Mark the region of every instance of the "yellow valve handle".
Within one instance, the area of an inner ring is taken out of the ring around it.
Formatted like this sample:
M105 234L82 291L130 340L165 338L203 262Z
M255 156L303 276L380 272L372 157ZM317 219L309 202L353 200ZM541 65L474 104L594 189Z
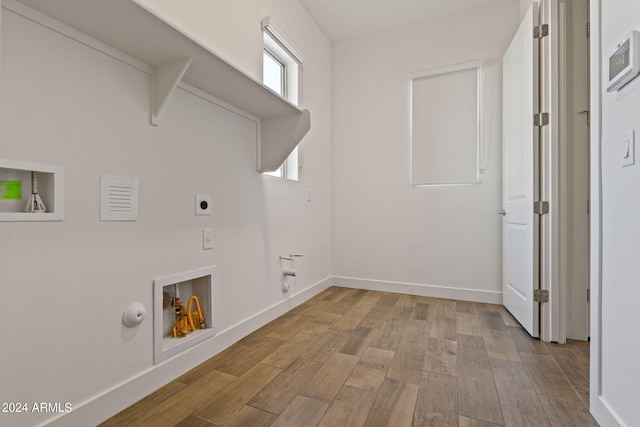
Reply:
M194 319L196 319L200 329L205 329L206 326L204 318L200 307L198 298L194 295L190 297L187 305L188 309L188 320L193 331L196 329L196 325L194 323ZM192 302L195 302L196 311L191 311L191 306Z
M183 318L179 323L178 325L180 333L185 335L192 331L191 330L189 327L188 321L187 320Z
M173 334L175 338L183 336L189 333L193 330L190 326L190 320L186 309L178 297L175 301L176 313L176 323L173 329Z

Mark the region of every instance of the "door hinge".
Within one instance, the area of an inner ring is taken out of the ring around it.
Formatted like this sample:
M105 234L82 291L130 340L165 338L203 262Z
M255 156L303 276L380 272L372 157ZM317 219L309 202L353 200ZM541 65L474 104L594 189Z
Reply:
M534 124L534 126L541 127L549 124L549 113L535 113L533 118Z
M540 39L548 35L549 33L549 28L548 24L542 24L535 26L533 29L533 35L535 39Z
M587 23L586 26L586 32L587 38L590 38L590 23Z
M533 296L534 302L544 303L549 302L549 292L548 290L544 290L538 289L539 290L534 290L534 294Z
M549 202L543 201L535 201L533 204L534 210L534 214L536 214L541 215L550 213L549 212Z
M590 302L590 290L588 287L587 292L587 302Z

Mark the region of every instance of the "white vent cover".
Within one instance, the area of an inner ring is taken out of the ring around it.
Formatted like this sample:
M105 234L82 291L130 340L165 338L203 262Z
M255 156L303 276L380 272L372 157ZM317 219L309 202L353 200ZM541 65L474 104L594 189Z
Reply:
M138 214L138 180L134 178L117 177L101 175L101 194L100 221L133 221L137 220Z

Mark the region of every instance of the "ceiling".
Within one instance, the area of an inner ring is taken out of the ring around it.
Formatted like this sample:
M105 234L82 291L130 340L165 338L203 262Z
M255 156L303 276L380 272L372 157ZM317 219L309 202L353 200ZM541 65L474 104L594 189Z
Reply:
M333 42L348 39L403 26L419 21L457 12L495 1L496 0L299 0L329 39Z

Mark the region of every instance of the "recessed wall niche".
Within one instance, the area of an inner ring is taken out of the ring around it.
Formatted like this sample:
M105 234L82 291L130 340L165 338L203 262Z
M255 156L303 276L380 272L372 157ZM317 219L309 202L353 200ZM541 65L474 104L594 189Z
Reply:
M154 363L158 363L191 347L215 335L216 331L214 315L214 279L215 267L208 267L202 269L154 280ZM196 310L195 304L188 306L189 298L196 295L205 321L204 328L200 329L196 324L196 329L183 336L174 337L173 330L176 323L175 308L171 303L171 298L179 298L190 313Z
M0 159L0 221L62 221L64 217L64 168L59 166L46 165L30 162ZM35 211L27 211L27 206L36 194L39 204Z

